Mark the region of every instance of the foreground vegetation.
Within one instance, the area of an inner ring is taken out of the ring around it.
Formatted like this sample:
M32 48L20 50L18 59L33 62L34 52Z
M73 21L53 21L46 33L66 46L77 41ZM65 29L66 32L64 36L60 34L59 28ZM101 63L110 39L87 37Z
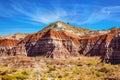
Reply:
M29 57L18 56L14 57L4 58L0 59L0 80L120 80L120 65L115 65L103 63L100 62L100 58L98 57L89 57L81 56L80 58L58 59L52 59L40 57Z

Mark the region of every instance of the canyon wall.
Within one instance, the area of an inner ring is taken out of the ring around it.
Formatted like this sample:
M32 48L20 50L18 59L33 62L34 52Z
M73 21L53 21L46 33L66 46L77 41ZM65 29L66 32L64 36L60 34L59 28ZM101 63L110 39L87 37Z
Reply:
M100 56L102 60L102 61L106 62L115 63L120 63L120 29L117 29L109 31L109 34L106 30L106 32L102 34L97 34L93 32L91 32L95 34L88 34L88 33L83 36L78 35L79 30L76 34L76 31L78 29L75 29L75 34L73 30L72 32L69 32L75 28L67 29L71 26L67 27L64 27L66 26L62 23L61 25L49 25L53 27L53 30L52 28L48 29L46 27L45 31L39 32L32 34L27 35L22 41L6 39L0 40L0 56L13 56L17 55L32 56L43 56L49 58L66 58L75 57L79 57L80 53L81 55L90 56ZM62 25L64 25L63 29L62 30Z

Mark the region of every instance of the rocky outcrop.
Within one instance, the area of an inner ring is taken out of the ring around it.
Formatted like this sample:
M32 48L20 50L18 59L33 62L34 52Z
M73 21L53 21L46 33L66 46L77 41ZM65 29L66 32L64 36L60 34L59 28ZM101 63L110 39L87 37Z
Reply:
M110 45L110 42L113 37L113 35L111 34L108 34L104 35L100 35L94 36L90 36L86 39L81 39L80 41L82 45L80 45L80 53L85 55L94 56L104 56L106 52L106 48L107 50L109 43Z
M44 56L50 58L62 58L73 57L77 57L81 54L87 56L100 56L102 60L102 61L114 63L120 63L120 29L114 29L107 31L94 31L83 29L81 29L75 28L69 25L62 22L57 22L52 24L40 31L36 33L32 34L30 34L20 41L14 40L7 40L9 39L1 40L0 43L0 56L7 56L11 55L12 56L16 55L35 56ZM85 32L80 32L80 31L84 31ZM80 35L81 33L82 35L82 36Z
M87 38L84 38L80 40L81 45L80 46L80 54L82 54L88 56L101 56L102 61L106 62L115 63L120 63L120 43L119 45L120 41L120 30L118 29L119 30L114 30L113 32L113 29L110 33L102 35L92 36L94 35L87 36Z
M107 48L105 56L103 57L103 61L114 64L120 63L120 31L115 32L117 33L113 33L114 35L109 44Z
M8 56L13 55L15 54L11 52L11 49L16 46L19 41L15 40L5 39L4 40L0 40L0 56Z
M4 36L0 36L0 40L7 39L17 40L21 40L25 38L28 34L20 33L15 33L17 34L12 34Z
M25 55L29 55L31 52L33 48L34 46L35 48L35 45L40 38L41 38L44 33L43 34L39 33L34 33L36 34L31 34L26 37L19 43L17 48L16 49L20 47L18 46L22 47L23 50L24 48L24 52L22 49L20 54L19 52L20 55L21 53ZM25 52L26 52L26 53L25 54Z
M54 23L45 28L37 33L33 34L30 34L22 40L15 46L10 49L9 50L9 54L19 55L36 56L41 56L41 55L43 56L56 58L67 57L74 57L72 56L76 57L79 56L79 45L80 47L79 38L79 34L81 34L91 32L92 31L87 29L81 28L77 28L70 25L66 24L62 22L57 22L55 23ZM8 54L8 52L4 53L7 54Z
M48 32L41 33L37 33L29 35L17 45L16 49L20 48L20 46L24 48L21 49L25 49L24 50L20 50L20 53L19 51L15 53L17 54L19 53L21 54L25 53L25 50L26 50L27 55L30 56L43 56L53 58L58 58L73 57L78 57L79 55L79 37L72 34L68 32L64 31L60 31L50 30L46 31Z
M65 57L63 58L68 57L73 57L71 56L78 57L79 55L79 51L78 53L79 47L79 37L76 36L65 31L57 31L59 32L52 30L50 30L46 32L36 43L33 48L29 51L28 56L34 56L43 55L47 57L60 58Z

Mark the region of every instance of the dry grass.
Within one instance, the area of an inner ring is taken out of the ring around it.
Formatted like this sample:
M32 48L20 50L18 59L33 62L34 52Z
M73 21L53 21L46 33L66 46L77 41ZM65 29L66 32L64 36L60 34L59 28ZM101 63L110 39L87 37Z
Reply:
M0 60L0 78L3 80L34 80L38 79L39 80L108 80L119 80L120 78L120 65L115 65L103 63L100 62L100 58L98 57L89 57L81 56L80 58L64 59L55 59L39 57L22 57L16 56L18 57L12 57Z

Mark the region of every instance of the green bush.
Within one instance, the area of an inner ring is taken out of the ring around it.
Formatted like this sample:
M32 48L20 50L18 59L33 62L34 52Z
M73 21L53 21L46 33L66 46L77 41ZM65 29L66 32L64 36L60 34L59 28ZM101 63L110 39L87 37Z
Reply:
M47 80L49 79L43 78L40 79L43 80Z
M110 72L110 70L104 67L100 69L97 71L106 73Z
M17 80L16 77L5 75L6 76L2 76L2 80Z
M28 75L20 74L22 73L19 73L15 74L15 76L16 78L21 80L28 79L30 77Z

